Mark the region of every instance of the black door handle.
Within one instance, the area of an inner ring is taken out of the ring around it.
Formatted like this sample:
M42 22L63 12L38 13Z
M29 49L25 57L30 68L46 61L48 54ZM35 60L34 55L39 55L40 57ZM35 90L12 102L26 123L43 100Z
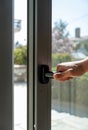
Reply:
M39 79L40 83L44 84L48 83L50 78L54 79L53 78L53 76L54 72L52 72L49 70L49 66L47 65L43 65L45 64L39 66Z

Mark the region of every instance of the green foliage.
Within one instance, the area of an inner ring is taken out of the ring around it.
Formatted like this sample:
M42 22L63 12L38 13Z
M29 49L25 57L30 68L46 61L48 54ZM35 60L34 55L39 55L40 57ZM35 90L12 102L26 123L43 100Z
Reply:
M27 64L27 46L21 46L17 48L14 50L14 64L25 65Z
M72 56L70 54L66 53L53 53L52 56L52 67L57 67L55 66L59 63L72 61Z
M85 73L85 74L79 77L79 81L88 82L88 73Z

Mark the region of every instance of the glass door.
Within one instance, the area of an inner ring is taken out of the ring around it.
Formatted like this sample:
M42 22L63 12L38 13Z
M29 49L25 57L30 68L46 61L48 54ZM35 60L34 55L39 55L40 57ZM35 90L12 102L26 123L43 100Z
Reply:
M87 27L88 19L88 9L87 11L88 5L88 1L84 0L52 0L52 55L52 71L56 71L56 68L57 64L64 62L80 60L84 58L88 57L88 25ZM54 130L87 130L88 128L88 79L88 73L87 73L82 76L78 78L75 78L71 80L63 82L52 80L52 84L51 89L52 87L51 102L51 129Z

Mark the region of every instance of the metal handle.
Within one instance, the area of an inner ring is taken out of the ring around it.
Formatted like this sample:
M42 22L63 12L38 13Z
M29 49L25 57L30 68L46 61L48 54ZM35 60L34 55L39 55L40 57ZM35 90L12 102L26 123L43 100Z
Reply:
M52 78L53 80L53 76L54 72L48 71L50 72L45 73L45 77Z
M48 83L50 78L54 79L53 78L53 76L54 72L49 71L49 66L47 65L43 65L45 64L39 66L39 79L40 83L44 84Z
M55 72L53 72L49 70L49 66L44 64L43 64L39 66L39 82L43 84L45 84L49 82L49 79L53 79L53 74L57 72ZM59 71L58 73L61 73L63 71Z

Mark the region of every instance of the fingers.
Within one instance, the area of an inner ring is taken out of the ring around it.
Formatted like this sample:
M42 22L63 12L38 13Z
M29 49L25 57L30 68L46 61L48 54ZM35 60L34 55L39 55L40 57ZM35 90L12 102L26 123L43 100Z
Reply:
M73 77L61 78L61 79L59 79L59 81L63 82L63 81L66 81L74 78ZM58 79L57 79L58 80Z
M60 72L58 71L62 72L67 70L71 68L74 69L76 69L78 66L75 64L69 64L71 65L64 63L66 64L61 64L57 65L57 72Z
M80 76L84 74L85 72L82 65L80 64L76 64L73 62L74 63L71 63L67 64L69 63L59 64L57 66L57 73L55 73L53 77L54 77L54 79L61 81L63 81L71 79L74 77Z
M67 66L62 65L58 65L57 68L57 72L61 72L67 70L68 69Z
M63 81L71 79L74 77L73 74L73 69L69 69L65 71L60 73L55 73L54 75L54 79L61 81Z

